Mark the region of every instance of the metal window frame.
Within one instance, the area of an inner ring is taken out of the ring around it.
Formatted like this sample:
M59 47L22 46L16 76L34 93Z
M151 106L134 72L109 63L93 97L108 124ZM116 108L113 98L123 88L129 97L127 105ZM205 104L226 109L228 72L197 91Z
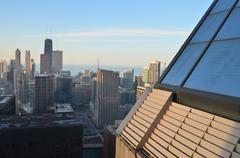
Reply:
M240 98L238 97L231 96L210 92L194 89L183 87L186 82L208 49L214 41L215 38L233 11L240 0L236 0L232 7L227 10L229 10L225 18L219 26L204 50L201 53L179 86L172 85L164 83L161 83L178 59L183 52L190 43L191 40L211 12L212 10L219 0L215 0L208 9L202 18L193 31L184 43L171 62L159 80L153 87L156 88L171 91L173 92L173 100L178 103L186 105L215 114L231 119L238 121L240 121Z
M179 58L180 56L186 48L192 39L193 37L197 32L203 23L206 19L208 15L209 15L211 11L218 1L219 0L214 0L214 1L205 13L204 15L199 22L192 32L181 47L180 49L174 57L164 72L161 76L159 80L158 79L158 83L161 83L168 73Z
M227 14L222 22L219 26L209 42L208 43L204 50L202 51L200 55L195 62L188 73L187 74L180 85L182 88L191 75L201 60L206 53L207 51L214 41L215 38L218 34L225 23L233 11L235 7L239 0L236 0L232 7L229 10Z
M161 83L161 84L156 85L155 88L170 91L174 92L173 93L173 101L191 107L201 110L227 118L240 122L240 98L238 97L229 96L205 91L188 88L170 85Z

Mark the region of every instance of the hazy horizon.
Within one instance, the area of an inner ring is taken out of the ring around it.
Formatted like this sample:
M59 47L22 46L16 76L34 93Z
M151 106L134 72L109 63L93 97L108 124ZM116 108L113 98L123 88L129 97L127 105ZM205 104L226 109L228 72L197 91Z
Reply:
M24 61L25 50L31 50L32 56L38 64L39 62L40 54L43 53L44 42L45 38L53 38L53 49L63 50L64 55L63 64L85 65L87 64L94 65L99 56L103 65L117 65L146 66L152 60L158 59L160 61L169 63L193 29L212 1L213 0L205 0L163 1L154 0L149 3L149 1L136 1L138 0L129 1L125 0L121 1L111 1L107 0L99 1L84 1L68 0L58 1L54 0L50 1L45 0L39 1L23 1L11 0L2 2L0 8L0 23L1 21L0 31L1 35L0 40L1 43L0 48L1 59L5 59L9 61L9 59L14 58L14 52L18 47L22 53L22 61Z

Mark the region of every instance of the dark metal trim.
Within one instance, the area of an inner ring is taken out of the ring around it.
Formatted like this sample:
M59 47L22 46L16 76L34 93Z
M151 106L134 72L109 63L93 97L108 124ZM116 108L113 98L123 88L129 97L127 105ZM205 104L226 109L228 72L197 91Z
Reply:
M179 87L165 84L158 84L155 88L171 91L174 93L173 97L173 101L185 105L208 112L214 114L228 118L239 122L240 120L240 98L236 97L219 94L209 92L193 89L183 87Z

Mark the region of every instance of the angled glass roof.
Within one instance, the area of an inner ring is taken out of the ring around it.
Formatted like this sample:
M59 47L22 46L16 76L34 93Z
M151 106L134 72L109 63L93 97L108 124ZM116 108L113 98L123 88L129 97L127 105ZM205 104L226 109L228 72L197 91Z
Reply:
M240 0L216 0L212 7L202 19L200 23L191 35L184 45L182 50L176 55L176 60L171 63L167 72L160 82L165 84L184 87L231 96L240 97L240 21Z
M214 13L229 9L232 7L236 0L218 0L217 4L215 6L212 10L211 13Z

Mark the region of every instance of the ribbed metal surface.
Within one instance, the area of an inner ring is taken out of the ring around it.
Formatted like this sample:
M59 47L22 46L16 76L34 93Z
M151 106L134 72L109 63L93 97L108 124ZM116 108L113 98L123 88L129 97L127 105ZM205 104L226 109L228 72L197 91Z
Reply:
M240 124L236 122L214 115L196 109L190 108L186 106L175 103L173 103L166 112L160 121L156 129L152 132L144 146L144 150L154 157L159 157L155 154L158 152L166 157L210 157L208 158L221 157L227 158L234 157L238 157L240 153L240 147L239 143L240 135ZM154 149L155 151L151 151Z
M166 107L171 93L166 91L154 89L146 98L142 105L138 108L133 116L127 124L120 135L133 149L136 149L143 140L145 141L141 150L153 157L166 157L170 158L183 157L201 158L205 157L212 158L240 158L240 123L193 108L173 102L169 102L170 106ZM159 117L159 113L161 117L159 122L154 125L155 120Z
M132 148L136 148L147 131L150 127L154 120L157 116L161 110L163 106L172 94L169 92L164 91L160 90L153 90L146 98L146 99L143 103L135 113L126 126L121 134L127 141L129 143L134 147Z

